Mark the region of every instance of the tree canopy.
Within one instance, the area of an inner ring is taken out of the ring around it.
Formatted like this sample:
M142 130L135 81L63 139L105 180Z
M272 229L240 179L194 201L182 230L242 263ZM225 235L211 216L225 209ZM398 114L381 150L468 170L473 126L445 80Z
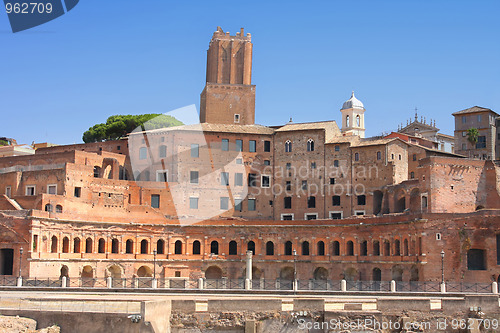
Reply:
M106 141L119 139L127 135L140 126L143 130L147 129L148 130L183 125L183 123L172 116L160 114L145 114L141 115L118 115L110 116L105 123L96 124L83 133L83 141L86 143Z
M475 148L474 147L478 141L479 133L478 129L474 128L469 128L467 131L467 137L468 141L472 144L473 148Z

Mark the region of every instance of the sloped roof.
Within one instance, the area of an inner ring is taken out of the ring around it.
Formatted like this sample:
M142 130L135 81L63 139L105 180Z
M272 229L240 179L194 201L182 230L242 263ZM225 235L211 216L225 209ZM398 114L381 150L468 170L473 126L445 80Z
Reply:
M324 121L322 122L296 123L289 123L275 130L277 132L295 131L310 130L325 130L325 142L331 141L334 137L342 135L339 128L335 121Z
M210 132L233 133L258 134L264 134L269 135L273 134L275 130L269 127L261 125L249 125L227 124L201 123L201 124L183 125L179 126L149 130L145 131L148 133L151 134L158 134L173 131L197 131ZM143 132L137 132L135 133L130 133L130 135L134 135Z
M374 139L370 138L362 140L353 146L354 147L359 147L377 145L382 145L387 144L393 141L400 141L406 144L409 144L403 140L399 138L395 137L396 138L378 138Z
M477 106L472 106L474 107L468 108L451 114L453 115L457 115L471 113L483 112L487 111L495 113L497 116L498 114L490 109Z

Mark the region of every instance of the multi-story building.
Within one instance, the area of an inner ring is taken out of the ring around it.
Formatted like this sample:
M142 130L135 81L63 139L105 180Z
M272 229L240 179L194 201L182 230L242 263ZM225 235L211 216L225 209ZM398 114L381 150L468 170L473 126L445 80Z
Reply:
M470 160L435 148L435 141L399 133L384 137L364 138L364 105L352 95L341 107L342 129L334 121L295 123L269 127L255 124L255 86L250 83L252 43L249 34L232 36L218 28L209 46L206 85L201 95L201 124L135 132L122 140L85 144L38 148L34 155L0 158L0 187L4 194L0 198L0 275L14 275L21 269L29 277L49 277L66 276L71 278L152 276L154 271L163 278L241 278L244 274L245 252L252 251L254 278L291 280L295 269L290 264L295 259L298 279L337 280L440 280L440 251L447 252L446 270L450 280L487 281L499 278L500 221L499 167L489 161ZM20 247L26 250L20 258Z
M471 158L488 159L494 160L498 159L497 147L500 141L497 130L497 126L499 114L489 109L477 106L476 106L453 113L455 120L455 134L454 132L456 152L463 155ZM471 128L476 128L479 133L477 142L473 145L468 138L467 131Z

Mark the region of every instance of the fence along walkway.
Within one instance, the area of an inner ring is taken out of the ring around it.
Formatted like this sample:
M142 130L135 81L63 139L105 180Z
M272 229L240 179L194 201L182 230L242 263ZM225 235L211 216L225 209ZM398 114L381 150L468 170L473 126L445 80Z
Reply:
M251 281L243 279L210 279L162 278L158 279L148 278L65 278L21 278L10 276L0 276L0 287L27 287L50 288L96 288L119 289L156 289L179 290L245 290L278 291L304 291L361 292L427 292L474 293L489 293L498 294L498 286L496 282L490 283L475 283L447 282L443 284L439 282L409 281L351 281L341 280L337 281L329 280L282 280L256 279Z

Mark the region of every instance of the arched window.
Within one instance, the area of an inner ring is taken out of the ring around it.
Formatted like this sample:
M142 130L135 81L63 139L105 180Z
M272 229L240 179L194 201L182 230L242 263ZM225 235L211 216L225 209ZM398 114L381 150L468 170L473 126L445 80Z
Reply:
M196 255L202 254L201 253L201 243L197 240L193 242L192 249L193 247L192 253Z
M379 151L377 151L377 160L381 160L381 152Z
M266 244L266 255L274 255L274 243L272 241L268 241Z
M314 140L310 139L307 142L307 151L309 152L314 151Z
M93 242L91 238L90 237L86 239L85 250L86 253L92 253L93 251Z
M144 238L141 242L141 254L147 254L148 252L148 241L145 239Z
M237 255L238 253L238 249L237 251L238 245L237 247L237 242L233 240L234 241L230 241L229 246L229 255Z
M115 238L113 239L112 240L112 247L111 252L117 254L119 251L119 240Z
M386 240L385 242L384 240L384 256L390 256L390 242Z
M285 152L292 152L292 142L289 140L288 139L285 143Z
M161 239L160 238L157 242L156 251L157 249L157 254L164 254L165 242Z
M56 236L53 236L51 239L51 253L57 253L58 251L58 240Z
M285 255L292 255L293 250L293 246L291 241L287 241L285 244Z
M410 174L410 178L413 179L415 178L415 173L412 171Z
M355 161L359 161L359 153L355 153Z
M361 122L360 115L357 115L356 118L356 125L357 127L361 127Z
M404 256L408 256L409 254L409 248L408 239L405 239L403 243L403 254Z
M346 127L350 127L350 118L348 114L346 117Z
M334 241L332 245L332 255L337 256L341 255L340 254L340 245L339 241Z
M254 256L255 254L255 243L253 241L249 241L247 244L247 251L251 251Z
M62 213L63 209L64 208L60 205L56 205L56 211L55 209L56 213Z
M160 145L159 148L159 157L162 158L166 157L167 155L167 146L163 145Z
M45 207L45 211L48 212L52 212L53 210L53 206L50 204L46 204Z
M133 241L130 239L129 238L126 242L126 253L128 254L132 254L133 252Z
M310 254L309 247L309 242L305 241L302 244L302 255L308 255Z
M363 256L367 256L368 254L368 250L367 241L365 240L366 241L362 241L360 245L360 255Z
M69 239L68 237L64 237L63 240L63 247L62 252L65 253L69 253Z
M348 241L347 244L347 255L349 256L353 256L354 254L354 245L352 241Z
M400 246L400 240L396 239L394 243L395 248L394 255L397 256L401 255Z
M175 243L174 255L175 254L182 254L182 242L179 240L178 239Z
M379 241L374 241L373 244L373 255L375 256L379 256L380 254L380 245Z
M81 243L79 238L78 237L74 239L74 247L73 252L76 253L80 253L81 249L80 248L80 243Z
M317 244L317 255L320 256L324 256L325 254L325 245L323 241L319 241Z
M105 253L105 240L102 238L100 238L98 242L98 253Z
M210 249L211 247L211 254L215 254L218 255L219 253L219 245L217 241L212 241L211 244Z

